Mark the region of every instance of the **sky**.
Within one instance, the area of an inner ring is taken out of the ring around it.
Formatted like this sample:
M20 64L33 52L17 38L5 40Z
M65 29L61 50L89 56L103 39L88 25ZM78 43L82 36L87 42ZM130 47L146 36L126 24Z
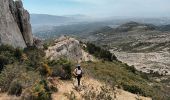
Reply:
M96 17L109 17L113 16L122 17L170 17L170 0L23 0L24 7L31 13L43 14L58 15L84 15Z

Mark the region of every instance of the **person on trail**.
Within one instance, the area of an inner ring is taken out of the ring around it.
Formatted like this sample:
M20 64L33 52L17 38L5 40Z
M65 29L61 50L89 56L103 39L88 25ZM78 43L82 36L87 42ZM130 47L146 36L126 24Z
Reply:
M73 73L75 77L76 77L78 82L78 86L80 86L80 82L82 77L83 71L80 65L77 65L77 66L74 71Z

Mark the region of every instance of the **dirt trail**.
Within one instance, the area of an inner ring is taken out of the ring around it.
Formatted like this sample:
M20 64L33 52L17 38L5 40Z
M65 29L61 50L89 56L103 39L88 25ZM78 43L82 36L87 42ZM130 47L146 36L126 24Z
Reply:
M12 96L10 96L5 93L1 93L0 96L0 100L21 100L20 97Z
M101 89L101 87L105 85L104 83L98 81L98 80L88 77L84 77L82 80L83 85L82 83L81 91L79 91L75 88L77 85L77 81L75 79L71 81L64 81L57 78L53 78L53 85L57 86L58 90L58 92L52 94L52 100L85 100L83 96L89 91L95 91L96 94L100 93ZM130 93L126 91L119 89L114 90L116 91L111 91L110 97L111 95L112 99L113 100L151 100L153 99L149 98L138 96L135 94ZM4 93L5 94L0 94L0 100L21 100L20 97L10 96ZM87 94L89 95L86 95L87 96L91 95L92 94ZM89 99L92 100L96 100L94 99ZM109 88L111 87L106 87ZM103 100L102 98L101 100Z
M85 90L92 86L96 86L94 87L99 88L103 85L99 83L99 82L92 79L90 79L86 77L82 79L82 83L83 83L81 88L82 88L79 92L76 88L77 84L76 79L74 79L71 81L64 81L56 79L55 80L55 84L56 82L59 91L56 93L52 94L52 96L53 100L58 100L60 98L62 100L69 100L69 98L71 95L72 93L73 97L75 94L76 99L79 100L83 100L82 95L84 94ZM88 83L87 80L87 79L88 79Z
M57 99L64 100L71 100L69 99L74 98L76 100L84 100L83 95L86 93L84 92L90 91L95 89L96 93L100 93L98 92L102 89L100 87L104 86L104 83L102 83L92 78L86 77L85 76L82 80L82 87L81 91L77 91L75 88L75 84L76 80L70 81L63 81L56 79L55 78L55 82L57 86L59 91L56 93L52 94L52 99L55 100L59 100ZM111 94L111 97L114 98L116 94L116 98L112 100L151 100L151 98L142 97L135 94L130 93L120 89L116 89L115 91L112 91L112 93L116 93L115 94Z

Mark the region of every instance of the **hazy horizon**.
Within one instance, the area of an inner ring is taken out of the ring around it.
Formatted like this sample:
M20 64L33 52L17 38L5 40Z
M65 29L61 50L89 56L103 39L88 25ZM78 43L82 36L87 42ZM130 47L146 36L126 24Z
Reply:
M41 14L57 15L61 16L66 15L83 15L95 17L100 17L100 18L116 16L125 17L170 17L170 8L169 3L170 5L170 0L126 0L47 0L23 0L24 6L30 13Z

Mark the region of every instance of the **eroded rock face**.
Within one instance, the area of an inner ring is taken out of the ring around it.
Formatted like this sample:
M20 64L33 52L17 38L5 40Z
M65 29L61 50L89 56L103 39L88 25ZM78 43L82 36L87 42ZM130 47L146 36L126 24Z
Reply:
M31 26L29 22L29 14L23 7L21 0L14 1L12 0L0 0L0 44L7 44L11 45L15 47L19 47L24 48L27 46L29 46L33 45L33 38L31 28Z
M17 10L18 19L16 20L23 36L26 44L28 46L32 46L33 45L33 41L32 30L30 22L30 16L28 11L24 9L23 5L21 0L17 0L16 2L15 0L15 3Z
M46 53L46 57L50 59L51 60L57 60L61 58L62 57L66 58L77 63L81 62L82 61L94 61L94 57L85 52L81 47L79 41L75 39L70 37L63 36L58 39L56 39L55 44L52 46L48 48L49 49L45 51Z

